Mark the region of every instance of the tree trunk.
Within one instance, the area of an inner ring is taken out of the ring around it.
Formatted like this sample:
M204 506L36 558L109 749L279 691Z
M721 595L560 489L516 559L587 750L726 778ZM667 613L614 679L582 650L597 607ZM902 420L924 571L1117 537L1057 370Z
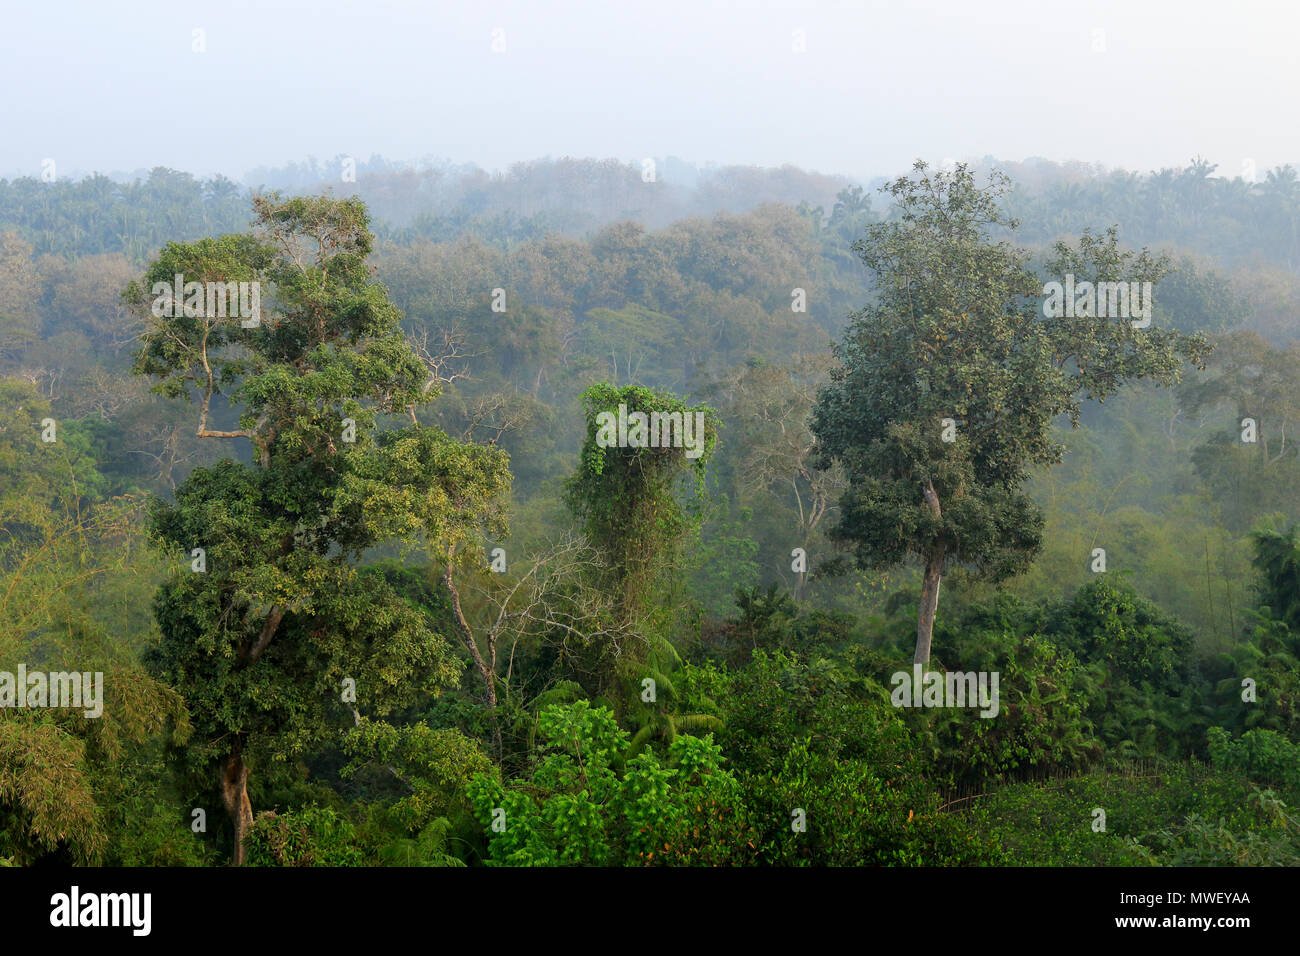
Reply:
M480 652L472 630L463 612L459 593L453 578L453 556L449 554L444 576L444 580L452 599L453 611L462 635L462 642L470 653L472 660L484 683L486 700L489 709L494 711L497 706L497 698L495 688L495 675L496 655L493 647L491 662L485 661Z
M914 663L927 664L930 658L932 634L937 607L941 575L945 553L944 546L941 541L935 541L931 545L926 558L918 617L917 643L914 655ZM941 517L940 503L931 481L927 480L922 489L926 507L936 519Z
M486 701L492 720L494 741L499 761L503 755L503 741L497 709L498 702L495 687L497 656L495 637L489 629L488 643L490 657L485 661L478 648L473 631L464 615L458 590L453 579L454 550L450 550L443 579L451 595L453 610L462 635L462 639L484 683Z
M943 559L943 547L935 547L928 556L925 567L918 618L917 642L913 662L925 664L929 662L933 629L937 607Z
M251 805L247 793L247 780L249 771L237 749L229 755L222 770L221 785L222 799L234 830L234 840L233 861L236 866L242 865L245 857L245 839L253 821Z

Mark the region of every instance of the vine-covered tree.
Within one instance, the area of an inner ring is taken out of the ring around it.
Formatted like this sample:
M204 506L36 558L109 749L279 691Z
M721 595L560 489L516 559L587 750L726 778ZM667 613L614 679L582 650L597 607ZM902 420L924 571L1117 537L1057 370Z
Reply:
M854 315L836 354L840 362L814 408L813 426L824 462L842 461L850 482L833 535L851 546L859 568L889 568L914 555L923 567L915 662L928 662L941 577L946 567L958 564L995 581L1026 569L1041 544L1042 514L1022 489L1032 466L1059 463L1062 448L1052 437L1053 423L1064 414L1077 426L1081 399L1104 400L1128 380L1149 377L1165 384L1178 380L1185 359L1201 364L1209 349L1205 339L1115 316L1050 318L1041 307L1042 284L1028 268L1026 253L990 235L991 229L1017 227L998 207L1009 180L995 172L983 189L963 163L950 173L934 172L918 161L912 177L901 177L887 188L897 208L889 221L872 225L853 248L877 277L876 302ZM1046 269L1055 280L1155 282L1169 269L1165 259L1121 251L1114 229L1102 237L1085 233L1077 248L1058 243Z
M499 506L510 486L505 454L498 449L462 443L418 422L414 410L438 395L437 381L403 336L399 314L365 262L373 241L363 203L322 197L282 199L274 195L256 200L257 232L166 246L128 297L150 321L134 369L158 379L155 392L199 401L199 436L249 440L254 451L252 465L229 459L195 471L177 488L174 503L155 501L150 527L163 546L186 562L163 583L154 602L161 637L150 664L189 703L196 735L188 753L193 769L218 768L222 800L234 826L234 860L241 863L252 811L246 786L251 769L294 759L367 716L380 718L460 679L462 669L449 643L424 615L375 575L360 576L356 565L364 551L384 543L462 545L487 525L502 534ZM185 282L261 282L266 309L256 322L244 315L221 317L212 307L151 309L154 284L170 285L179 273ZM218 395L242 411L237 428L214 428ZM410 426L379 429L385 416L410 414Z
M687 533L700 525L702 501L698 495L685 504L678 500L679 482L686 475L693 476L697 493L701 488L704 472L717 440L718 419L708 406L690 406L667 393L636 385L620 387L601 382L588 388L582 396L588 424L578 472L570 479L566 493L569 508L582 521L587 538L606 555L609 568L606 585L619 595L618 612L624 625L645 612L659 574L670 565Z

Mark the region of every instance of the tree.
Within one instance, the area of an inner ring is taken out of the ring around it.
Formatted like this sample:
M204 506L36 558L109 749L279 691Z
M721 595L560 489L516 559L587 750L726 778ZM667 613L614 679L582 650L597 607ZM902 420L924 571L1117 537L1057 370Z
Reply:
M122 828L120 800L150 749L169 729L172 743L183 743L190 729L181 696L143 674L135 655L132 630L114 611L115 597L127 602L138 596L132 583L141 573L140 499L127 496L103 499L104 483L79 422L57 421L54 442L41 441L51 408L30 383L0 377L0 563L0 670L13 675L19 663L48 672L97 673L99 713L90 717L81 707L0 707L0 855L27 864L51 855L68 862L96 864L121 851L125 830L144 825L152 795L139 788L130 793L139 813Z
M1273 347L1255 332L1240 330L1219 338L1207 374L1179 389L1180 408L1191 417L1208 419L1219 427L1192 452L1193 467L1212 493L1229 529L1245 531L1259 515L1278 510L1295 515L1296 504L1293 490L1298 473L1295 450L1296 427L1300 418L1300 344L1281 349Z
M689 407L671 395L639 386L618 387L600 382L582 393L588 423L580 466L566 488L566 502L583 524L588 540L608 557L607 585L620 595L618 610L621 626L634 621L646 608L660 572L671 563L688 532L699 527L702 514L683 505L675 497L680 477L693 474L697 493L701 488L704 470L716 444L718 421L713 411L705 406ZM621 417L627 421L627 444L606 429ZM645 416L641 446L632 445L636 415ZM679 428L655 427L675 415ZM675 435L676 448L669 440Z
M194 769L219 769L220 792L234 829L234 861L241 862L252 813L247 784L252 769L290 761L368 715L380 718L460 680L461 664L430 618L375 575L360 575L356 564L366 550L393 540L408 550L425 541L456 550L487 527L504 534L501 506L510 485L505 455L495 448L463 444L417 421L414 410L435 398L439 387L400 329L400 315L365 263L373 242L366 209L359 200L319 197L286 199L273 195L256 199L257 233L166 245L146 274L144 286L131 285L126 293L148 322L134 370L159 379L153 390L170 397L199 398L198 436L249 440L253 464L228 459L195 471L176 490L174 502L154 501L150 529L165 549L186 559L159 588L154 607L162 638L150 654L151 669L188 699L196 733L189 753ZM268 289L260 322L211 314L207 307L154 316L147 291L180 273L186 282L258 281ZM241 411L237 428L217 427L218 397ZM413 420L407 427L378 428L403 412Z
M816 383L824 378L830 356L800 357L789 365L771 365L755 359L732 371L705 390L705 396L718 402L730 428L736 428L736 485L745 502L759 505L759 512L778 522L782 536L774 543L785 553L790 553L792 543L810 554L814 537L845 484L839 468L817 469L813 465L817 445L808 427L808 417L816 398ZM808 571L796 571L792 589L795 599L806 597Z
M877 277L877 302L855 314L835 353L840 363L819 396L812 420L823 463L843 462L849 481L833 536L854 547L854 558L861 569L891 567L914 554L924 567L914 661L928 663L941 577L947 566L960 565L995 582L1025 569L1041 546L1042 514L1022 489L1032 466L1059 463L1062 449L1050 434L1057 416L1066 415L1077 426L1081 398L1103 400L1130 379L1150 377L1165 384L1177 380L1185 358L1200 364L1209 347L1203 338L1156 327L1138 328L1126 317L1046 317L1038 305L1042 287L1027 266L1025 253L988 235L992 229L1017 227L998 207L1010 181L996 170L982 189L963 163L950 173L932 173L918 160L912 177L901 177L887 188L897 206L889 221L872 225L853 248ZM1169 269L1165 260L1121 251L1113 228L1104 236L1084 235L1076 249L1058 242L1047 270L1059 279L1072 272L1077 281L1156 281Z
M7 366L19 362L27 350L39 340L41 322L36 307L36 293L39 287L40 277L32 261L33 248L15 232L0 233L0 363Z
M467 610L455 577L455 555L449 555L443 574L461 644L466 648L483 684L485 702L491 714L498 757L503 749L496 710L498 705L497 684L503 680L498 663L499 652L507 646L511 670L520 640L552 641L561 646L605 640L618 647L624 637L614 607L618 602L595 586L601 568L601 554L580 536L566 536L527 556L520 565L527 569L508 577L478 568L474 608ZM510 692L510 671L504 677L505 691Z
M1253 563L1261 575L1260 592L1260 605L1268 609L1274 620L1282 621L1294 632L1300 633L1300 525L1293 525L1285 531L1265 526L1255 529L1251 535L1255 551Z

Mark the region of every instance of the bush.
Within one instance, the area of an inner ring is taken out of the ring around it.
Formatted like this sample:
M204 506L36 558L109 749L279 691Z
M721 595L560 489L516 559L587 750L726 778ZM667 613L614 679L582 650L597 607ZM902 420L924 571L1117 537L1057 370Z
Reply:
M628 759L629 734L618 726L610 710L581 701L543 708L538 718L539 762L530 776L504 784L492 774L478 774L467 789L476 814L488 833L490 862L508 865L573 865L729 864L743 861L754 852L736 799L737 787L734 777L721 767L721 750L711 739L678 734L669 747L666 763L648 749Z
M1194 820L1219 819L1233 831L1248 831L1260 825L1260 816L1249 806L1252 789L1246 780L1234 774L1207 774L1204 769L1188 763L1154 774L1139 776L1100 771L1051 783L1009 785L969 801L969 810L962 811L971 826L988 833L1013 866L1075 866L1160 865L1168 848L1160 834L1170 828L1170 821L1181 821L1177 829ZM1105 810L1105 832L1093 830L1095 808Z
M267 811L258 814L246 838L246 865L288 867L311 866L360 866L365 864L364 854L357 846L355 829L349 821L329 808L309 807L300 810L283 812Z
M1238 772L1258 782L1284 786L1290 790L1300 792L1300 747L1272 730L1258 729L1247 731L1234 741L1222 727L1211 727L1207 734L1208 752L1213 763L1217 767Z

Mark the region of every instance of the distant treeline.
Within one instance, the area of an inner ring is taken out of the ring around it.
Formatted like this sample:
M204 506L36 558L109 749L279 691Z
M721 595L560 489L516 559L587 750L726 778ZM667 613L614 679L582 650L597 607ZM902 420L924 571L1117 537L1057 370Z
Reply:
M391 163L380 158L358 163L344 156L252 172L243 186L223 176L203 179L160 167L127 183L100 175L46 183L32 177L0 181L0 230L15 229L41 254L75 256L118 251L138 261L165 243L246 228L249 191L272 189L293 193L322 192L361 196L376 218L381 236L443 240L470 233L488 242L518 242L553 232L582 237L618 220L633 219L653 230L687 217L743 212L769 202L801 207L812 217L827 217L851 186L860 200L882 211L873 189L883 178L868 183L784 166L776 169L738 166L699 168L671 157L653 164L566 158L517 163L503 173L490 173L472 165ZM974 164L977 173L1000 167L1018 184L1007 207L1021 221L1021 242L1045 242L1103 224L1115 224L1131 244L1168 244L1217 258L1225 265L1273 261L1293 271L1300 262L1300 181L1293 166L1223 173L1199 157L1181 169L1167 168L1147 173L1041 160L1007 163L988 157Z

